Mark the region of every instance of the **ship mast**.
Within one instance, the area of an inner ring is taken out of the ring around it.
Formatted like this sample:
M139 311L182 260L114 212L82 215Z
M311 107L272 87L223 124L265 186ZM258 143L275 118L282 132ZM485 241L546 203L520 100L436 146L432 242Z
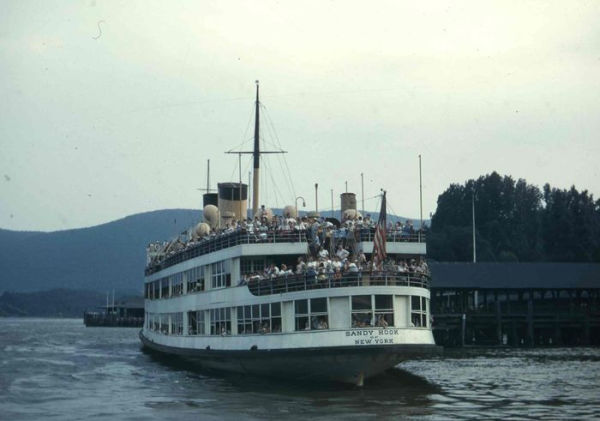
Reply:
M280 150L278 151L260 151L260 134L259 130L260 126L260 119L259 110L260 106L259 97L259 82L257 79L256 84L255 120L254 147L253 151L235 151L231 150L224 153L229 154L237 154L241 156L241 154L252 154L254 163L253 168L253 172L252 191L253 195L252 204L252 218L256 217L259 205L259 178L260 156L262 154L276 154L287 153L287 151ZM240 186L241 184L241 163L240 165Z
M256 84L256 93L255 116L254 148L253 155L254 160L253 173L253 182L252 189L253 193L252 212L252 218L256 217L258 209L259 203L259 173L260 153L259 130L260 123L259 108L259 82L257 79Z

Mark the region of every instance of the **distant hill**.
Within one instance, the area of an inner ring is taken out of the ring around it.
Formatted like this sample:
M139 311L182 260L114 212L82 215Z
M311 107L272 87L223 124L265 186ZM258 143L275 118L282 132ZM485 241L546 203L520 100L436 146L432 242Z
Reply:
M0 291L37 291L59 288L92 290L104 292L114 289L121 293L141 294L145 261L146 245L152 241L169 239L196 223L201 217L201 211L185 209L174 209L155 211L133 215L116 221L88 228L52 232L48 233L0 230Z
M50 232L50 233L0 230L0 292L5 291L21 292L40 291L61 288L98 291L104 293L113 289L119 294L141 294L143 287L143 276L146 259L146 246L150 241L168 240L192 226L202 219L202 211L187 209L173 209L141 213L108 223L88 228ZM393 222L406 219L390 215L388 221ZM378 218L377 213L371 213L373 220ZM325 211L322 215L328 217L330 212ZM282 211L275 209L276 213Z
M93 291L68 290L64 289L55 289L49 291L25 293L18 293L6 292L0 296L0 317L10 316L37 317L83 317L83 312L87 309L92 309L104 305L106 301L105 295L99 292Z

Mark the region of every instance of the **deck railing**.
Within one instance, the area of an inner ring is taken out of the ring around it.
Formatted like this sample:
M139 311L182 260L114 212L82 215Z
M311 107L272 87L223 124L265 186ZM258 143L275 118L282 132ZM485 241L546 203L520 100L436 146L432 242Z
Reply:
M145 272L147 276L160 270L202 255L243 244L278 243L307 243L307 238L306 231L299 231L295 232L287 231L270 231L251 233L244 231L239 231L226 234L221 234L201 241L183 250L178 251L169 256L161 262L147 267Z
M382 271L378 272L361 272L344 274L340 279L330 275L324 278L314 275L307 275L309 274L284 276L269 279L249 280L248 287L251 293L256 296L278 294L290 292L329 288L346 287L373 286L407 286L425 288L429 288L430 277L426 274L387 272Z
M309 243L307 231L281 231L271 230L251 233L244 231L240 231L224 234L217 235L207 239L202 239L197 243L175 252L167 257L159 263L150 265L145 269L145 274L149 275L163 269L193 258L231 247L243 244L278 243ZM425 242L425 233L404 233L397 231L389 231L386 236L387 242ZM374 233L374 229L362 229L356 233L356 240L362 242L373 241Z

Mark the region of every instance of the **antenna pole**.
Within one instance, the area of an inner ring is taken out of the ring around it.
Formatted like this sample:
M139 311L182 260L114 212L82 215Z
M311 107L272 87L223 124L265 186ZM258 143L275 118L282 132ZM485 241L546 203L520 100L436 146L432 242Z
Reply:
M315 211L318 215L318 183L315 183Z
M421 160L421 156L419 153L419 182L420 202L420 219L419 238L419 242L421 242L421 236L423 228L423 213L422 208L423 210L422 201L422 179Z
M334 198L333 189L331 189L331 216L333 219L334 215Z
M472 193L472 223L473 251L473 263L476 263L476 233L475 216L474 195L474 190Z
M209 193L210 191L210 159L208 159L207 162L207 183L206 192Z
M362 208L362 212L363 218L365 213L364 208L364 175L361 171L361 194Z
M257 79L256 84L256 92L255 115L254 149L253 156L254 160L253 171L253 206L252 210L253 214L253 218L257 215L259 204L259 166L260 156L259 133L260 120L259 113L259 83Z
M238 154L239 175L239 210L238 221L240 221L241 223L242 217L242 185L241 164L241 153Z

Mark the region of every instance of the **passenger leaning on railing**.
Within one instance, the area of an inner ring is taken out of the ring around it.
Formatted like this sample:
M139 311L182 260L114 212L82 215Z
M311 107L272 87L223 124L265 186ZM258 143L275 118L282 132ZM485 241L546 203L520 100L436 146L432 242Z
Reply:
M299 258L295 274L283 263L280 270L275 264L271 264L261 273L256 273L251 276L244 276L240 284L262 285L266 286L271 285L271 289L267 288L266 292L272 290L272 284L267 282L277 279L285 279L291 276L292 282L307 282L303 285L314 287L340 286L349 285L342 280L360 279L361 274L366 275L376 284L383 284L389 282L394 282L394 273L402 274L402 279L411 282L420 280L425 276L429 275L427 265L423 259L411 259L409 263L402 259L398 260L388 259L380 264L376 260L367 262L363 265L359 265L356 259L351 260L346 259L342 261L337 257L331 259L322 259L316 260L310 257L308 263L304 263L303 258Z

